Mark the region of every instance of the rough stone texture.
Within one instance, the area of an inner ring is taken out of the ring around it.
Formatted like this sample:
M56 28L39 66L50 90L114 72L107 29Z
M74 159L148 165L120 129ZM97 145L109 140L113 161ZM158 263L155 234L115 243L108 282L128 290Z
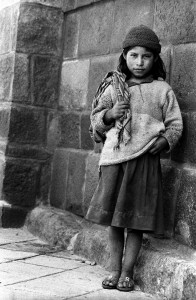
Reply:
M78 7L88 5L93 3L97 1L93 0L76 0L76 2L75 6Z
M63 4L62 3L62 8L64 12L71 10L75 8L82 7L87 5L92 4L96 2L103 1L101 0L62 0Z
M29 210L24 208L12 206L13 207L6 207L6 206L1 208L1 227L4 228L20 228L24 225L25 221L28 211Z
M62 8L64 12L66 12L75 8L75 6L76 0L62 0Z
M14 53L9 53L11 54L7 54L0 56L0 101L10 101L12 96L12 86L14 67L14 62L15 56L14 58Z
M145 292L149 292L158 296L162 296L166 299L173 299L177 300L190 299L195 299L196 295L196 283L196 266L193 259L189 264L188 257L186 260L177 256L178 257L172 257L172 254L168 253L168 254L164 251L159 252L147 249L143 249L140 255L136 269L136 279L139 285L143 287ZM189 276L193 277L190 280Z
M173 63L172 74L172 79L171 83L174 90L176 94L181 110L196 110L196 100L195 102L196 94L196 83L195 70L194 66L196 63L196 44L188 44L186 45L181 45L174 47Z
M57 111L50 111L49 113L48 111L47 124L47 148L50 152L54 153L54 152L58 145L60 140L59 115Z
M58 101L58 92L59 84L58 86L59 79L60 65L61 63L59 58L37 56L33 57L33 102L35 105L53 108L57 107Z
M5 9L0 10L0 54L9 52L13 50L15 50L16 43L17 27L18 18L19 10L19 4L16 4L9 7L3 8Z
M70 1L71 3L71 0L20 0L20 3L36 3L48 6L60 8L62 7L63 3L66 3Z
M113 55L107 56L105 56L95 57L91 59L89 74L88 94L88 109L91 110L92 102L95 95L97 89L101 82L103 78L108 72L113 70L117 67L120 54L121 53Z
M79 42L79 46L78 51L79 55L88 55L97 54L95 55L103 54L107 54L109 51L111 33L113 21L113 6L114 6L113 2L106 2L102 1L100 5L96 5L90 6L85 9L80 11L80 25Z
M168 165L164 165L162 162L163 185L163 190L164 210L164 216L165 232L165 236L170 237L174 236L174 225L176 210L176 204L178 191L179 189L181 174L180 170L174 168Z
M194 169L187 169L182 172L182 178L181 176L180 186L177 198L177 202L176 223L176 235L181 235L177 237L183 242L189 245L189 246L196 247L196 192L196 188L195 184L196 178L196 173Z
M181 162L196 163L195 143L195 138L196 132L195 134L196 118L196 113L194 112L190 112L188 113L183 113L183 124L184 126L182 138L180 140L178 144L175 148L172 153L172 159Z
M6 162L3 186L3 191L4 199L8 202L13 205L17 205L20 207L32 207L35 205L36 193L37 183L36 179L38 170L38 166L36 163L32 163L32 161L25 161L17 159L18 160L12 159L8 159L7 157Z
M63 54L64 58L75 57L77 57L78 51L78 45L79 31L79 27L80 17L78 12L75 12L68 14L65 16L65 21L64 40L64 49Z
M108 236L107 232L106 227L102 227L97 225L93 225L91 228L83 230L78 234L75 242L73 248L74 253L79 254L90 259L103 266L108 267L109 259L109 255Z
M25 223L28 229L31 233L35 234L49 242L52 245L60 245L66 247L68 246L71 238L79 232L81 228L82 218L65 211L63 212L57 210L52 208L47 208L37 207L31 211L28 215Z
M36 144L44 144L46 138L46 134L45 130L46 122L45 112L43 110L27 107L12 107L11 112L10 120L9 141L11 142L15 142L23 144L25 143Z
M17 52L31 53L48 54L59 55L61 54L62 38L62 34L63 14L61 10L39 5L26 3L20 6L20 14L18 24L17 44L16 48Z
M171 69L170 71L171 63L171 50L172 52L171 46L166 46L168 47L162 47L161 52L161 57L165 65L166 71L166 80L170 85L170 73Z
M157 300L160 295L166 300L183 300L188 299L193 300L196 296L196 274L195 251L172 240L162 240L154 239L146 234L143 241L143 246L135 270L135 276L136 284L138 284L146 291L157 295ZM26 223L28 230L34 234L46 240L52 245L59 246L63 246L71 250L75 253L94 261L107 268L109 260L108 235L107 228L103 226L93 225L79 217L68 212L64 212L54 209L42 207L37 207L29 213Z
M2 190L3 186L4 174L6 162L5 164L5 158L4 153L1 152L0 157L0 198L3 199ZM0 225L1 227L1 223Z
M97 153L101 153L103 147L103 143L94 143L94 152Z
M75 61L68 61L63 63L62 68L61 81L60 94L60 98L59 105L65 109L67 110L71 110L73 109L77 110L81 110L85 108L87 104L86 103L87 89L88 85L89 65L89 60L83 60L77 61L79 60Z
M56 149L53 161L52 174L52 180L50 192L50 204L55 207L69 210L77 214L85 215L89 205L91 199L95 189L98 182L98 174L99 176L98 167L99 155L92 153L88 154L84 152L70 150Z
M15 57L14 74L13 86L12 101L24 104L31 104L30 89L30 67L29 59L28 55L20 54L16 53Z
M28 159L45 160L49 159L51 155L51 152L47 151L44 147L37 145L31 145L27 144L23 145L20 144L20 147L18 144L12 143L9 142L6 148L6 156L10 156L11 157Z
M7 139L9 131L10 117L10 112L11 110L10 106L6 105L1 105L0 108L0 135L1 139L3 138Z
M11 47L10 45L11 41L12 23L12 9L11 7L7 7L0 11L0 53L4 53L9 52Z
M37 187L36 194L37 192L36 199L36 205L42 204L45 205L49 205L49 195L51 179L51 158L44 162L41 162L40 164L40 168L38 178L39 186L37 186Z
M196 19L195 17L196 13L196 5L195 1L189 0L186 1L182 0L166 1L168 0L155 0L155 16L154 27L158 35L164 42L176 44L177 43L184 43L196 41L196 31L195 33Z
M128 0L122 0L120 1L115 1L115 11L113 24L112 29L112 36L110 50L111 52L122 49L122 41L123 41L126 34L129 30L131 27L136 26L141 24L146 25L152 28L153 24L153 8L154 4L152 0L132 0L131 2Z
M69 156L70 152L66 150L62 149L56 149L53 160L52 169L52 176L50 192L50 204L55 207L59 208L63 208L64 203L66 196L67 181L68 175L68 170Z
M80 148L80 115L72 113L66 114L66 113L61 115L59 121L61 133L60 140L58 145L59 147L72 148L76 148L76 149Z
M73 212L78 215L83 215L82 202L84 190L85 176L86 164L86 160L87 154L83 152L70 152L69 158L68 173L66 192L66 198L64 208L69 211Z
M94 147L94 145L89 133L90 121L90 115L88 114L82 114L81 117L81 148L85 150L92 150Z
M85 215L87 211L94 192L98 183L99 175L98 164L99 160L99 156L98 154L90 153L87 158L86 170L85 179L84 191L83 200L83 214Z

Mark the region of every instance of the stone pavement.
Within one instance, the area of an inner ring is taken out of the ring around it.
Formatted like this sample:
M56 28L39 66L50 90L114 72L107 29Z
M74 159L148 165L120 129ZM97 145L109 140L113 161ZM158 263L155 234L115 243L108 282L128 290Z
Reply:
M13 228L7 229L0 228L0 300L54 300L73 299L77 300L90 299L97 300L101 299L112 300L157 300L158 298L137 290L132 292L125 293L114 290L104 290L101 286L101 282L103 278L107 273L103 268L72 253L70 251L64 250L59 246L51 246L29 233L26 228L14 229Z

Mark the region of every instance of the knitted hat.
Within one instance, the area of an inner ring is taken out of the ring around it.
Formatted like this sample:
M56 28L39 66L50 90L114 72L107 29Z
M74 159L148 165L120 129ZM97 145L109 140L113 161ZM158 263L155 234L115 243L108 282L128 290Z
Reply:
M161 46L158 38L154 31L149 28L149 27L143 25L139 25L141 26L134 27L128 32L123 43L123 48L129 47L133 47L137 46L146 47L150 49L151 49L157 53L160 53L161 51Z

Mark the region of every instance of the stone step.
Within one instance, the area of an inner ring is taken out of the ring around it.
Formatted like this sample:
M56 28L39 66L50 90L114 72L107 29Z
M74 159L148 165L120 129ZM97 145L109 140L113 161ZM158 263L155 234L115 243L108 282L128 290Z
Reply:
M144 292L148 292L164 299L175 300L183 300L187 299L192 300L196 299L196 251L171 239L157 239L149 235L145 235L143 241L143 246L138 259L135 270L135 280ZM107 227L89 223L82 218L71 213L53 208L37 207L28 214L25 224L30 232L36 235L54 245L59 245L80 255L106 268L108 267L109 251L107 237Z

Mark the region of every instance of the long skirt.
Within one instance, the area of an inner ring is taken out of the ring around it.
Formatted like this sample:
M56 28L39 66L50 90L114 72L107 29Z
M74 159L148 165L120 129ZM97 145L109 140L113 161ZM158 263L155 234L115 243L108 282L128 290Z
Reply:
M154 232L156 234L163 234L164 230L163 221L163 209L162 186L162 181L160 159L159 155L154 155L147 153L138 158L114 165L105 166L101 166L99 182L92 199L85 218L93 222L104 225L111 226Z

